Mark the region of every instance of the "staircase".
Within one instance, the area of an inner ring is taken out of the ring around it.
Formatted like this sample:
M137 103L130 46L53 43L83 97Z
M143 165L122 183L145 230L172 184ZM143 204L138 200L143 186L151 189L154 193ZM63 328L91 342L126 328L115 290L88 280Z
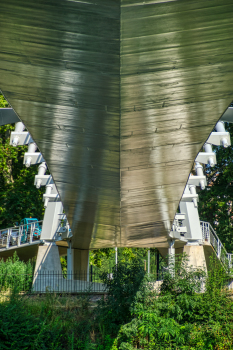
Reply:
M200 221L201 228L202 232L203 241L209 243L213 248L216 254L216 255L219 259L225 266L228 265L230 269L231 267L232 269L233 258L233 254L228 253L220 240L217 235L212 226L208 222Z

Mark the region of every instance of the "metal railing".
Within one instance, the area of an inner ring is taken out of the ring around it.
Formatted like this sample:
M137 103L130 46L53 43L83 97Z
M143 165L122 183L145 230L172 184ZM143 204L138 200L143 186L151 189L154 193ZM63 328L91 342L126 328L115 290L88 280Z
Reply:
M38 222L34 222L27 224L18 226L0 230L0 249L10 248L12 246L19 246L23 244L30 243L35 242L33 241L38 241L40 238L42 226L43 221L36 221Z
M0 273L0 292L11 291L24 292L30 294L57 293L71 294L80 293L108 293L108 289L104 281L106 278L110 280L115 278L114 272L103 272L99 270L96 270L88 273L82 271L72 272L40 271L34 274L32 273L19 274L9 273ZM155 289L161 281L157 281L157 276L152 274L151 277L150 283L154 284Z
M62 272L51 271L41 272L35 273L33 279L31 291L37 293L55 292L58 293L81 293L85 292L98 293L102 293L106 292L106 286L103 284L101 276L98 272L87 273L83 271L69 272L62 273Z
M217 256L224 265L226 265L227 264L231 269L232 267L233 260L232 256L233 254L228 253L220 240L217 235L213 228L210 224L209 222L200 221L202 233L203 241L205 241L212 245L214 249Z
M97 293L106 293L106 286L102 280L101 273L98 271L86 274L88 273L82 271L74 272L68 272L44 271L40 271L33 275L32 273L28 274L16 274L10 273L0 274L0 292L4 291L13 290L20 292L33 293L82 293L86 292ZM108 276L111 280L112 274L110 272Z

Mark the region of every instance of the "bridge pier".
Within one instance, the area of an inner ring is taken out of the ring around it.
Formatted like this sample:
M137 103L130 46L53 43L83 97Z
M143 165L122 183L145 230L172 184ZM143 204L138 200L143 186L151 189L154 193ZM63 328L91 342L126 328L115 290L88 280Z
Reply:
M89 250L73 249L71 247L71 242L67 251L67 266L68 278L71 279L89 281Z
M192 266L194 268L201 268L205 271L207 272L208 264L208 256L206 256L206 250L204 245L188 243L182 247L177 247L176 242L172 241L171 240L170 243L169 248L160 248L158 249L163 258L167 259L168 263L168 267L171 272L173 271L175 262L175 255L185 254L187 257L187 265L188 267Z
M194 245L188 244L183 247L183 254L186 254L187 256L187 262L188 266L192 266L195 268L202 268L203 270L207 272L207 266L205 254L204 247L203 245Z
M57 238L57 230L60 223L59 216L63 211L63 206L61 202L49 202L45 211L42 229L41 234L41 240L44 240L44 245L38 247L38 250L34 275L33 283L33 287L34 291L45 292L47 288L49 290L53 290L57 289L62 278L62 270L61 266L59 253L59 249L55 242Z
M62 272L59 253L58 246L53 242L46 242L43 246L39 246L38 249L33 281L33 290L36 292L46 292L46 290L53 290L57 289L62 276Z

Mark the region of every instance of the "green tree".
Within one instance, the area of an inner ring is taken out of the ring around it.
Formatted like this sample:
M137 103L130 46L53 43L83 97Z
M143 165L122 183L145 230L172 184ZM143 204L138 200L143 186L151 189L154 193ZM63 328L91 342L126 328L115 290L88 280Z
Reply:
M216 231L219 237L224 244L228 252L233 252L233 213L232 209L233 197L233 149L231 146L227 148L219 147L213 147L216 153L217 163L213 168L206 166L205 170L207 178L207 188L199 193L199 214L201 220L210 222ZM226 124L226 129L230 132L231 138L233 135L233 124Z
M4 96L0 94L0 108L5 108L9 107L9 106L8 102L4 99Z
M16 147L10 146L10 134L11 130L14 130L14 126L10 124L6 125L0 127L0 202L0 228L5 228L11 226L25 217L35 217L42 220L44 209L42 200L43 190L37 190L34 184L34 177L37 173L37 166L33 166L27 169L23 164L23 160L24 154L27 150L27 146L20 146ZM2 95L0 95L0 108L8 107L8 103L4 99Z

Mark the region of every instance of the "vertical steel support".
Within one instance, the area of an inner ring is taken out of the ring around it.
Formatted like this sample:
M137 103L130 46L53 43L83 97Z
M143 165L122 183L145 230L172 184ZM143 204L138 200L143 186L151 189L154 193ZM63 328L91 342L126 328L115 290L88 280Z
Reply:
M209 222L207 225L207 231L208 239L208 243L210 243L210 231Z
M169 272L173 278L175 275L175 250L174 243L175 245L175 240L171 240L169 241L168 258L168 266Z
M9 248L10 244L10 238L12 230L13 229L8 229L7 232L7 239L6 248Z
M35 225L35 223L31 223L30 226L30 238L29 242L32 243L33 239L33 233Z
M67 249L67 270L68 274L67 275L67 279L73 280L73 249L71 247L71 242L69 242L69 247Z
M91 277L90 278L90 282L93 282L93 265L90 266L90 271Z
M21 240L21 226L19 226L18 231L17 245L18 246L20 246Z
M217 241L217 255L220 260L221 254L221 243L219 239Z

